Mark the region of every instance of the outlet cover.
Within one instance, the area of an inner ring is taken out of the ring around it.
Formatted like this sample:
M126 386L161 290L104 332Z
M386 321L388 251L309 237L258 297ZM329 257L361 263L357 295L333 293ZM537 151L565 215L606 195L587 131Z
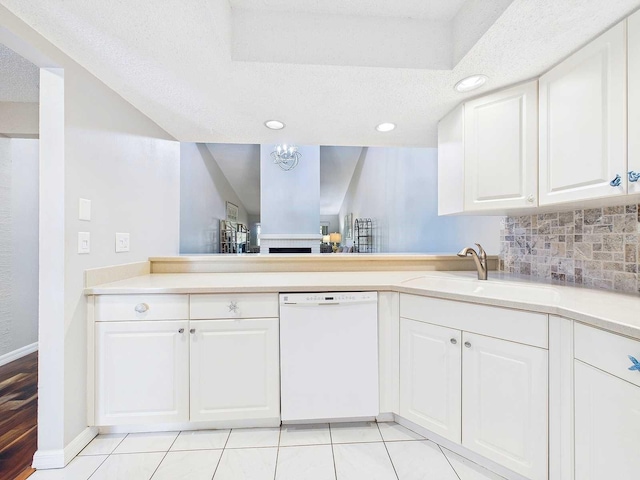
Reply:
M79 198L79 220L87 221L91 221L91 201L87 199Z
M127 252L130 250L130 233L115 233L115 249L116 253Z
M78 254L90 254L90 232L78 232Z

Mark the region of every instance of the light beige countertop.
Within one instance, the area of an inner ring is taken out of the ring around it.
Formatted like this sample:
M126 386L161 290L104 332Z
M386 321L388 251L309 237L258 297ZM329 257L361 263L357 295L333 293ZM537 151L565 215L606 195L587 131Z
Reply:
M547 284L525 279L512 275L489 272L489 281L478 281L475 272L402 271L364 272L303 272L241 273L172 273L142 275L85 289L85 295L128 294L207 293L357 291L392 291L552 314L561 316L635 338L640 340L640 295L632 295L592 289Z

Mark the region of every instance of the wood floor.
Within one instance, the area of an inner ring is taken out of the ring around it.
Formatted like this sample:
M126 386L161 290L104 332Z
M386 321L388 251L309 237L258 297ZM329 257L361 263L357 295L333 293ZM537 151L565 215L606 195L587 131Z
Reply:
M0 479L7 480L27 478L33 471L30 467L37 445L37 351L8 364L0 367Z

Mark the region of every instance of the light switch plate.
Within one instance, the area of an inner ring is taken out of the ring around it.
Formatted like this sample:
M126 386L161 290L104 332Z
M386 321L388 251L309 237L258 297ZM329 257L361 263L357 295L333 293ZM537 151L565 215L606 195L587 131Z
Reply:
M90 232L78 232L78 254L90 254Z
M127 252L130 250L130 233L115 233L115 249L116 253Z
M80 198L79 201L79 220L90 221L91 219L91 201L87 199Z

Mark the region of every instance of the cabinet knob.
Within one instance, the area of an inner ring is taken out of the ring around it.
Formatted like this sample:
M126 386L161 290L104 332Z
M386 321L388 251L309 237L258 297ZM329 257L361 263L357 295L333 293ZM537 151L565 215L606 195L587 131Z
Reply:
M453 345L457 344L457 339L453 338L450 339L451 344L455 344Z
M195 328L191 328L190 331L191 334L193 334L197 331L196 330Z
M229 312L236 314L238 313L238 308L237 302L233 301L231 301L228 307L229 308Z
M610 186L615 187L617 187L621 185L621 176L618 174L616 174L616 177L611 181L610 182Z
M138 303L134 308L134 310L138 313L144 313L148 311L149 309L149 305L145 303Z
M634 364L632 366L628 368L628 370L633 371L640 371L640 363L637 359L630 355L628 356L629 360Z
M184 334L184 328L180 328L178 331L178 333L182 334L183 332Z
M634 183L639 181L640 179L640 172L636 172L632 170L628 172L628 178L629 182Z
M464 345L466 348L470 348L471 347L471 343L467 341L467 342L464 343Z
M534 195L530 195L527 197L527 201L530 203L533 203L535 199Z

